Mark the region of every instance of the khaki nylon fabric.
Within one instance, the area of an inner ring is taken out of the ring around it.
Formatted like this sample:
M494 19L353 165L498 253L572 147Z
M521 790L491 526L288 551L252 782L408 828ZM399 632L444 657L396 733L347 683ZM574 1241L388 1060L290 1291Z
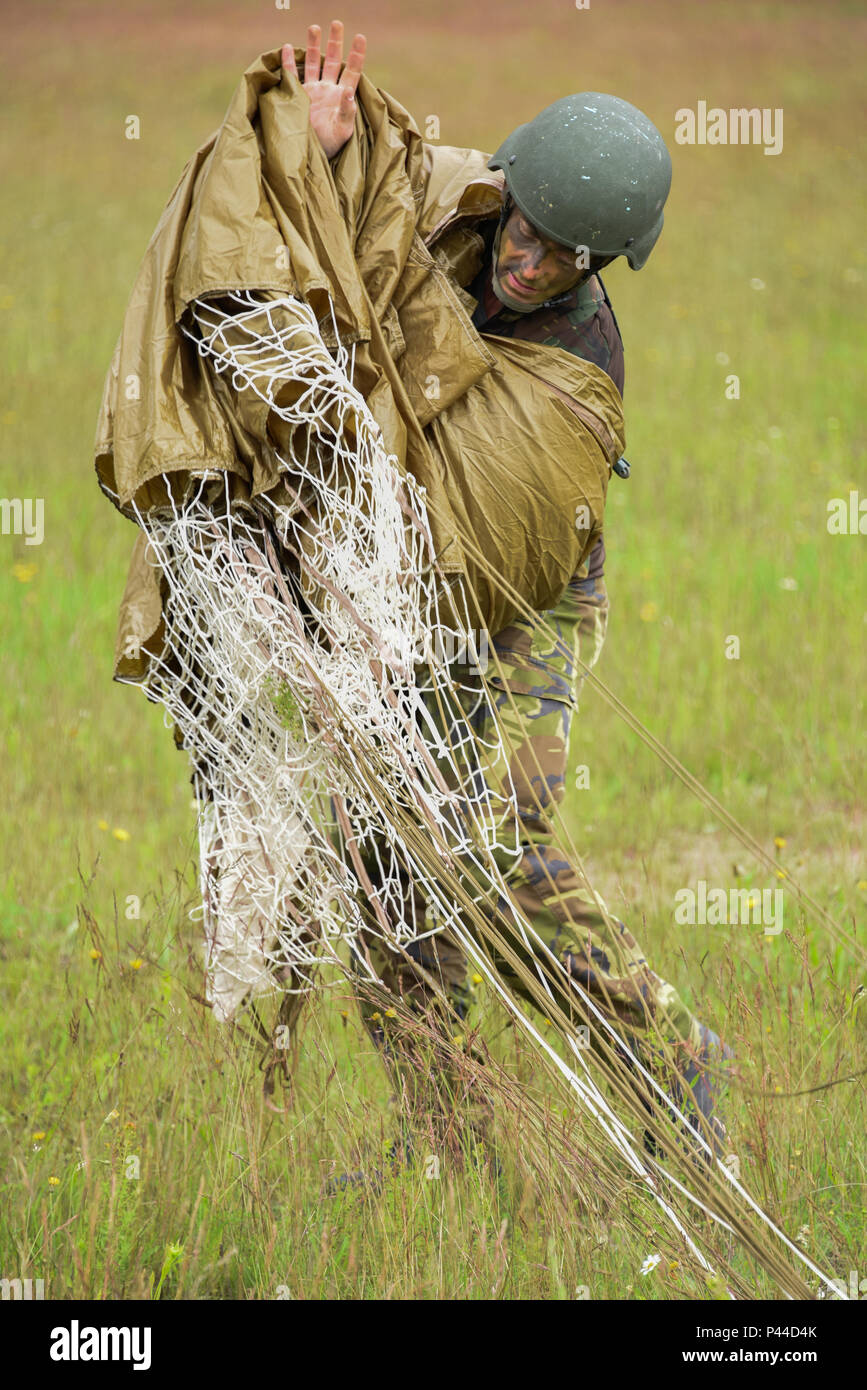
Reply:
M409 113L362 76L354 135L330 164L309 124L309 101L298 79L281 72L278 50L261 56L244 74L220 130L197 151L181 176L144 255L106 381L95 444L97 478L127 517L167 505L165 473L178 502L206 470L239 501L280 490L281 421L250 393L246 399L215 378L180 329L194 301L237 291L302 298L314 309L325 344L334 347L332 309L342 343L356 343L354 380L382 431L387 450L425 487L435 547L445 573L466 573L482 625L496 633L515 617L514 607L464 556L459 536L471 535L500 574L537 610L553 605L600 535L610 468L624 448L622 405L618 390L600 368L553 347L479 335L469 319L476 302L464 289L481 266L482 240L475 225L501 210L502 175L489 172L479 151L425 145ZM114 676L144 680L150 652L161 650L162 593L141 532L135 545L120 614ZM578 507L587 507L590 520L574 525Z

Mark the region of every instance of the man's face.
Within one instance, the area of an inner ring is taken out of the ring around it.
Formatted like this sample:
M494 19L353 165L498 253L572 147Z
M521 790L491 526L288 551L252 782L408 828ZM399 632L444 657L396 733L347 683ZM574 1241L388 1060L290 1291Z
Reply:
M502 289L515 300L529 304L540 304L573 288L586 274L576 267L576 254L571 248L544 238L515 206L503 228L494 273Z

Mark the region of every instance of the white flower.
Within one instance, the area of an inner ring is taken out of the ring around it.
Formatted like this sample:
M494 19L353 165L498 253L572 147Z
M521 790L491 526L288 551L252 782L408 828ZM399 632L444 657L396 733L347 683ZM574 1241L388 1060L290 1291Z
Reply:
M661 1261L661 1254L655 1253L646 1257L641 1267L640 1271L641 1275L645 1277L651 1273Z

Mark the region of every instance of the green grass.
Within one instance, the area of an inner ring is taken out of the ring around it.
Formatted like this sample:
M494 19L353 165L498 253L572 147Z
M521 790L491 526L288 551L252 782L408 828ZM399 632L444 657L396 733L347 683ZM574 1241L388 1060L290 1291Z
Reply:
M26 63L38 17L16 15L3 99L15 114L2 156L0 325L0 495L45 497L46 543L0 537L5 752L0 817L6 853L0 887L2 1056L0 1274L45 1277L49 1296L490 1298L698 1297L708 1292L668 1266L678 1257L669 1235L625 1180L617 1205L587 1208L551 1170L531 1172L508 1116L501 1121L502 1184L480 1169L400 1172L378 1194L324 1195L328 1173L379 1163L396 1126L383 1073L344 990L329 992L304 1014L293 1093L281 1115L264 1104L259 1049L246 1027L222 1032L191 996L202 989L194 900L194 822L188 773L156 708L110 679L115 619L134 533L98 492L90 453L102 382L140 254L186 158L221 118L239 71L257 52L301 31L314 12L251 16L224 5L192 5L190 27L174 30L163 3L123 10L97 5L39 7L40 89ZM867 872L864 842L867 539L827 534L827 500L866 485L860 342L866 269L854 152L860 80L855 6L782 4L536 6L530 31L521 5L507 0L480 65L481 14L457 57L447 7L419 25L420 53L397 6L358 7L344 18L369 33L372 76L423 117L438 112L443 142L494 148L504 128L578 85L620 92L646 109L670 138L678 106L708 103L785 107L785 150L674 148L675 178L662 241L640 277L618 264L606 278L625 339L629 482L612 479L607 532L612 619L598 673L768 849L781 836L780 860L863 945ZM674 893L699 879L771 887L773 882L588 689L576 725L571 761L590 766L591 789L570 794L567 819L610 906L634 926L653 964L737 1049L741 1070L731 1098L732 1138L747 1184L832 1276L864 1268L864 1079L789 1097L865 1067L865 1027L849 1002L865 976L861 963L786 899L786 931L779 938L673 925ZM493 1004L481 998L477 1012L501 1057L535 1090L533 1067ZM141 115L142 140L124 140L123 119ZM645 1279L638 1266L656 1248L667 1258ZM725 399L727 374L739 375L740 400ZM725 659L728 636L740 637L740 660Z

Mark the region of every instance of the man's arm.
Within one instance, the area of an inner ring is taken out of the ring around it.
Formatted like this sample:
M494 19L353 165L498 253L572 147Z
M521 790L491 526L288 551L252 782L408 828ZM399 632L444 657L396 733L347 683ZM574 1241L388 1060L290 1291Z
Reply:
M600 654L607 630L609 611L609 601L604 578L605 552L604 538L600 538L590 554L570 582L559 603L564 615L571 615L575 624L576 643L580 648L580 658L592 666ZM606 292L600 281L605 302L591 320L581 326L570 341L561 345L578 356L594 362L610 376L622 396L624 388L624 356L621 335Z
M310 122L319 139L327 158L332 159L343 147L352 135L356 111L355 92L362 72L366 49L366 37L356 33L342 76L340 72L343 48L343 23L332 20L325 57L320 76L320 56L321 28L317 25L308 27L303 84L310 101ZM287 44L282 47L281 62L283 70L298 78L294 48Z

